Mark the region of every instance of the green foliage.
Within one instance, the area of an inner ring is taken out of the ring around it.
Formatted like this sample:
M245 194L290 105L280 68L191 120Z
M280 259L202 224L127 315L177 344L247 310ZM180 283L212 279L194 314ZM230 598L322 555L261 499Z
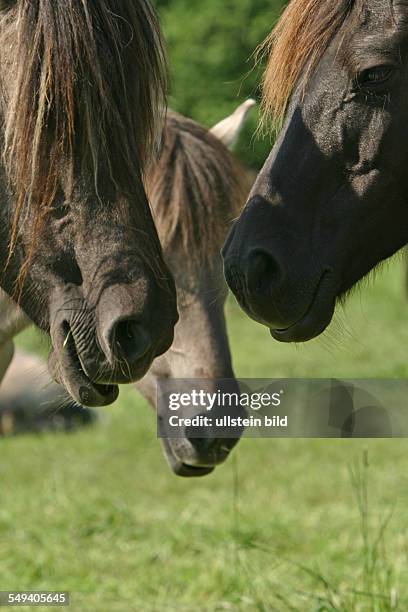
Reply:
M253 52L270 31L285 2L280 0L204 0L155 0L166 37L172 83L170 102L172 108L209 126L219 121L232 112L237 105L248 97L259 98L259 82L262 71L260 66L255 67ZM237 148L238 155L251 167L260 167L270 149L270 139L254 139L258 113L254 111Z

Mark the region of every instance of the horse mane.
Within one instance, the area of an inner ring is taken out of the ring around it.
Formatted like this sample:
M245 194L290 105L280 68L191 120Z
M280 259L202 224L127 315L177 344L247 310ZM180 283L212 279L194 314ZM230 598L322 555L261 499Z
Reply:
M11 93L4 89L5 103L3 159L16 205L10 240L10 257L15 247L24 212L32 214L31 244L25 266L33 255L36 240L58 192L61 161L65 162L72 175L77 170L87 171L93 178L97 195L99 184L108 176L119 195L142 191L142 177L153 150L165 105L166 85L166 65L159 26L149 0L19 0L3 13L0 23L0 39L3 49L10 49L9 58L5 54L3 61L8 61L12 86Z
M162 152L159 160L153 167L147 178L147 188L158 233L165 253L180 254L187 265L194 269L204 263L211 264L215 254L219 252L230 222L236 218L245 202L249 188L244 170L221 141L214 137L210 131L197 123L169 110L165 126Z
M267 67L263 79L263 99L262 104L264 117L271 118L278 124L282 121L287 109L288 103L295 87L302 74L303 93L313 72L332 39L342 25L354 6L356 0L291 0L271 33L257 51L259 56L268 55Z

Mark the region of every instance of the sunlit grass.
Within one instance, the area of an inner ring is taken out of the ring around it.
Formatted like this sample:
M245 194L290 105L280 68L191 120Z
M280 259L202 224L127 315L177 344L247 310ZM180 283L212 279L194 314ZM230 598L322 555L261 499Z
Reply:
M408 587L406 579L408 498L407 443L403 440L242 440L232 460L203 480L180 480L170 474L156 439L154 415L139 396L125 388L117 405L101 411L101 423L95 428L70 434L0 439L0 589L70 589L73 610L163 611L268 610L370 610L408 609ZM240 376L317 376L344 377L407 376L408 312L402 281L402 266L396 265L362 293L354 295L342 318L351 333L329 332L327 338L299 347L279 345L271 340L267 331L246 319L231 299L227 306L236 370ZM36 336L31 332L19 344L36 347ZM363 463L368 452L369 468Z

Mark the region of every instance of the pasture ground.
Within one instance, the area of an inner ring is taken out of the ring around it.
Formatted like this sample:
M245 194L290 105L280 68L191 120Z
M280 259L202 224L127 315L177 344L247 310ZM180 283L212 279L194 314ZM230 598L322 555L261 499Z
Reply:
M73 611L168 611L265 610L338 611L408 609L407 559L408 555L408 442L404 440L361 441L339 440L243 440L228 463L203 480L179 480L169 473L156 438L154 416L140 397L127 387L116 405L104 411L98 427L75 433L0 439L0 589L70 590ZM403 266L398 260L371 284L355 294L325 337L306 346L281 346L270 339L267 331L246 319L232 300L228 304L228 318L237 375L248 377L408 377L408 307L403 288ZM21 346L38 348L38 337L31 331L20 339Z

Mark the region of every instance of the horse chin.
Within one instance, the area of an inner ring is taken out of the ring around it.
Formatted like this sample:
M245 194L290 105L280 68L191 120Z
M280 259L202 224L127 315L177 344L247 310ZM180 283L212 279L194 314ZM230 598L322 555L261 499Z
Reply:
M57 383L65 387L74 400L81 405L89 407L100 407L109 405L115 402L119 394L119 389L117 385L96 384L87 376L80 362L78 355L65 350L65 346L58 354L55 350L51 352L48 362L49 371Z
M216 466L202 466L190 465L181 461L180 460L175 453L168 439L161 439L162 446L165 457L171 469L175 475L186 478L203 477L213 472Z
M334 299L325 312L312 309L310 309L302 319L293 325L283 330L270 330L271 336L277 341L285 343L295 343L306 342L315 338L322 334L331 323L335 309L335 301Z
M335 292L333 295L333 274L330 272L325 272L322 276L316 288L314 296L310 305L305 314L295 323L285 329L270 329L271 336L277 341L289 343L292 342L306 342L320 335L324 332L331 322L335 311L336 301Z

